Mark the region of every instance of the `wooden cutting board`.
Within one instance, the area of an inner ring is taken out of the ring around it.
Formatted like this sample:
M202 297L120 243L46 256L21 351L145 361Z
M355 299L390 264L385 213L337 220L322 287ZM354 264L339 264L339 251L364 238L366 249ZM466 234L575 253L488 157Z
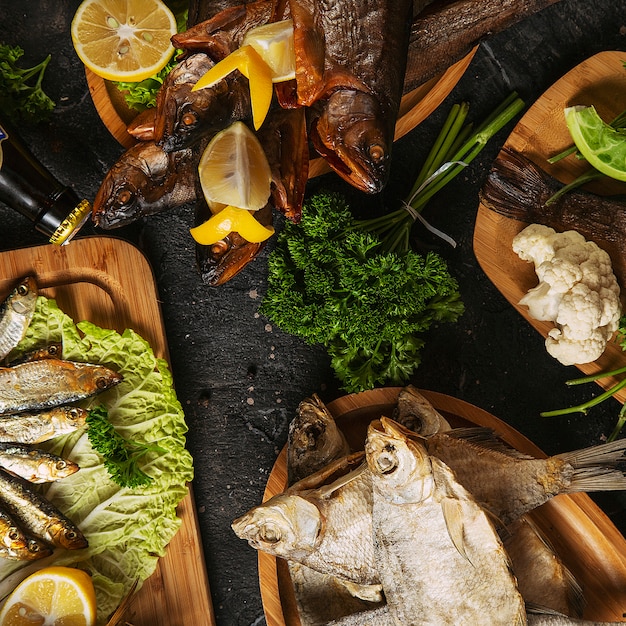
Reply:
M67 246L45 245L0 252L0 296L4 299L19 278L30 274L36 276L42 295L56 300L60 308L77 322L87 320L101 327L114 329L121 333L127 328L132 328L149 342L158 357L168 359L168 350L158 296L152 271L144 255L130 243L111 237L87 237L75 239ZM195 506L190 485L188 494L179 506L178 513L183 524L168 546L165 556L159 560L156 570L134 597L124 619L136 626L214 626L215 622Z
M586 163L571 156L551 164L546 160L567 148L573 142L566 126L563 111L565 107L575 105L594 105L602 118L608 121L626 109L626 71L622 63L626 60L626 53L619 51L605 51L593 56L571 70L545 92L528 110L515 127L504 145L523 154L562 183L569 183L587 169ZM523 295L538 283L532 264L522 261L512 250L512 240L527 224L497 214L481 204L476 219L473 243L474 252L482 269L507 300L544 338L553 327L551 323L538 321L530 317L526 308L518 304ZM604 354L595 362L578 366L581 371L588 375L612 370L626 365L626 355L616 343L609 343ZM600 184L591 185L586 189L601 194L626 193L626 184L615 181L604 181ZM614 377L600 379L598 382L605 390L619 381ZM626 389L614 396L621 402L626 401ZM622 301L626 303L626 286L622 285Z
M587 620L623 621L626 615L626 540L600 508L585 494L560 495L529 514L551 542L556 552L571 570L583 588L586 604L584 615ZM395 405L400 388L381 388L342 397L326 405L354 450L363 449L368 422L383 415L390 416ZM459 399L436 392L420 390L427 400L448 419L453 427L478 426L491 428L506 442L518 450L537 458L545 458L545 454L527 438L504 422L480 408ZM267 626L301 626L294 602L292 585L285 562L260 551L258 557L261 591ZM269 477L263 501L285 490L287 484L286 453L285 447L279 456Z

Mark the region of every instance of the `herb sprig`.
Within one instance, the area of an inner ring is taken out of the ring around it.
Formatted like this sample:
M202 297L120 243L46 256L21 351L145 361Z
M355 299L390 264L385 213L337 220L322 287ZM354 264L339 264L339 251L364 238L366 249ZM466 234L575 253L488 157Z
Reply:
M33 123L46 120L55 106L55 102L43 91L42 84L45 71L51 58L50 54L39 63L29 68L20 67L19 61L25 52L21 47L0 43L0 110L14 123L25 121Z
M120 486L133 488L149 484L153 479L141 469L138 464L142 456L151 451L164 452L159 446L139 443L135 441L129 441L119 434L108 418L108 411L102 404L89 411L86 419L88 427L87 434L92 447L104 457L104 464L112 480Z

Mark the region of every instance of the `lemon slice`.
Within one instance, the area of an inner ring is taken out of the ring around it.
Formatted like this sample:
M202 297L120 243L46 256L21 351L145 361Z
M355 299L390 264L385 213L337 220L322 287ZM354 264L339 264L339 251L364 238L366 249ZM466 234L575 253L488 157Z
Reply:
M273 92L272 74L270 68L252 46L241 46L209 69L195 84L192 91L213 86L233 71L238 70L248 79L251 99L251 105L254 125L256 129L260 128L270 108Z
M198 166L199 178L203 192L209 204L219 203L249 210L258 210L266 205L270 194L271 170L262 146L252 131L242 122L238 121L218 133L209 143L203 153Z
M52 566L40 570L24 579L7 598L0 612L0 626L31 626L35 624L50 626L93 626L96 621L96 601L94 587L90 576L85 572L76 568Z
M71 24L71 36L75 51L85 66L97 75L105 79L115 81L139 82L159 72L168 62L175 50L170 39L177 32L175 16L161 0L84 0L78 7Z
M271 69L273 82L282 82L296 78L293 20L289 19L259 26L248 31L244 37L242 45L251 45Z
M273 226L263 226L255 217L252 211L231 206L227 206L202 224L191 229L190 232L195 241L203 245L211 245L219 241L232 232L237 232L247 241L253 243L259 243L269 238L274 232Z
M595 169L608 176L626 182L626 134L617 130L603 121L593 106L573 106L565 109L565 117L567 126L577 148L582 155Z

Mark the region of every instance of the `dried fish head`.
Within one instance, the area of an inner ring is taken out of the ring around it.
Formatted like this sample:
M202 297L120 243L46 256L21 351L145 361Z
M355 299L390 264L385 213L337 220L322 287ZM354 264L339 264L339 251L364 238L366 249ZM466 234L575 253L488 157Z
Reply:
M304 558L316 548L323 526L322 516L316 506L298 495L282 494L273 498L271 502L254 508L233 522L231 526L238 537L247 540L252 547L278 557L300 559Z
M407 438L407 431L392 421L384 417L371 423L368 428L368 435L365 449L368 466L373 475L378 477L377 483L392 497L394 502L406 501L419 502L432 496L434 485L431 461L425 447L418 442Z
M318 396L314 395L305 399L299 404L296 415L289 425L287 452L287 465L290 485L322 468L328 463L349 453L349 446L343 434L337 425L332 415Z
M379 193L387 182L389 175L392 137L389 132L388 125L377 101L373 95L357 90L342 89L331 94L327 101L322 102L321 114L314 122L311 129L311 139L315 148L338 174L352 185L366 193Z
M92 218L96 226L107 230L127 225L144 216L155 214L168 209L179 206L195 199L196 195L194 171L200 158L197 152L190 149L167 153L153 141L144 141L136 144L123 153L116 163L110 168L102 182L94 199Z

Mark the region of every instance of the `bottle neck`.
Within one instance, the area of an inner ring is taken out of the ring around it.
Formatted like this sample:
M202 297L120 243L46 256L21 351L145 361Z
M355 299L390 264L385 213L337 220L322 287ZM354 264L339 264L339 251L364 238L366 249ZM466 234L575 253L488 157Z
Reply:
M63 185L43 166L25 145L14 129L0 119L0 200L27 217L33 222L36 230L45 235L51 243L62 245L69 242L90 216L91 206L87 200L81 200L71 188Z

